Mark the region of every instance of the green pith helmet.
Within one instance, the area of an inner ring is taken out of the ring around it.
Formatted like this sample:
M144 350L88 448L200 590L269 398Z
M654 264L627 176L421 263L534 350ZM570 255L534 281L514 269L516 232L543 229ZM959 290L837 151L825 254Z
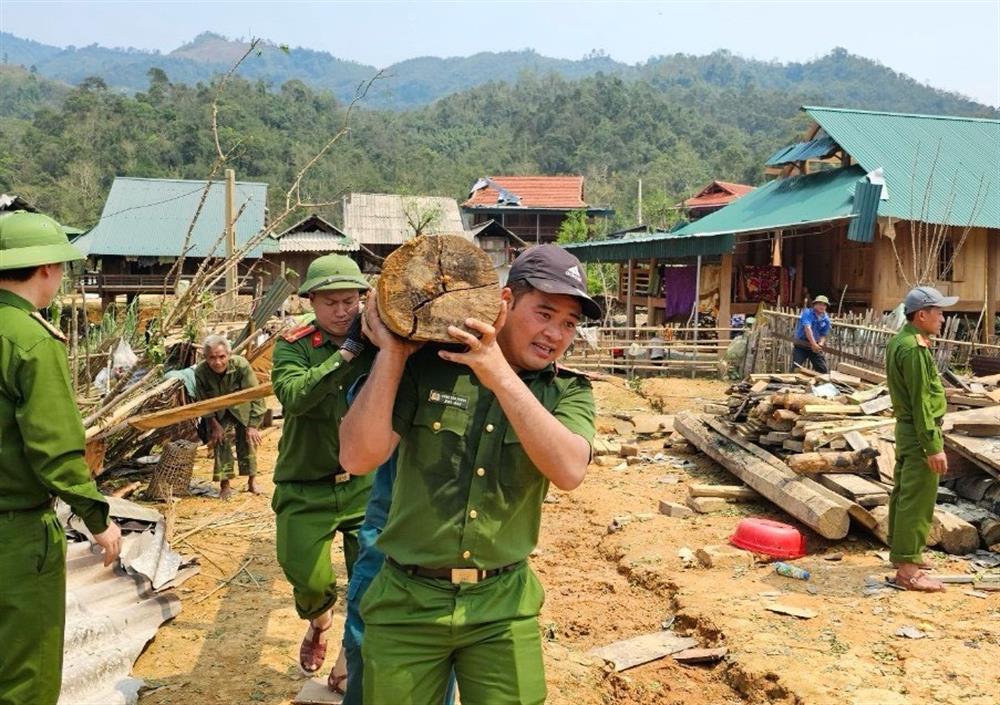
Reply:
M64 231L56 221L46 215L20 210L0 215L0 270L6 270L81 260L85 257L70 244Z
M347 256L331 254L316 258L308 267L305 280L299 290L299 295L306 295L313 292L351 289L362 290L367 290L371 287L362 274L357 264Z

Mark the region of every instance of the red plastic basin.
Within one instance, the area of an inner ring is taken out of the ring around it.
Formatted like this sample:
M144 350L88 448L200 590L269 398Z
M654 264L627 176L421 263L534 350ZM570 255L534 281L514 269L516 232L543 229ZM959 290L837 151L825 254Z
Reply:
M800 531L793 526L771 520L760 518L745 518L739 522L735 533L730 539L730 543L739 548L781 559L793 559L806 555L805 538Z

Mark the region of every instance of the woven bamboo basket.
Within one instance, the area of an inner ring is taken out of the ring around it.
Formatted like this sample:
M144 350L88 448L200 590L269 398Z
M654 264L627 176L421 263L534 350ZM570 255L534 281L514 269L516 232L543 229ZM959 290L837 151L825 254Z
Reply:
M146 495L152 499L165 500L169 498L188 495L198 444L194 442L182 439L169 442L165 445L159 462L154 469Z

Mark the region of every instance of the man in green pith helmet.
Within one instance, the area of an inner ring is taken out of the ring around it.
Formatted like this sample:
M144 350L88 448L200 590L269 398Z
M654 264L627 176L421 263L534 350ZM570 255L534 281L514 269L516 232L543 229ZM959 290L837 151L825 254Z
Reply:
M275 394L283 407L284 423L274 475L276 490L271 504L276 514L277 559L292 586L298 615L310 623L300 647L299 666L307 676L316 673L324 663L327 647L327 631L332 625L332 608L336 598L336 581L330 560L334 533L342 533L348 576L358 553L357 532L362 522L371 485L371 477L353 477L340 466L338 427L347 410L347 391L354 381L369 370L375 353L363 340L359 315L360 297L370 287L356 263L344 255L327 255L312 261L299 292L311 300L315 321L289 331L274 345L272 379ZM336 686L341 677L331 675L330 686Z
M909 590L935 592L945 590L944 584L923 572L929 567L922 558L932 523L940 476L947 473L948 465L943 443L942 420L947 409L946 396L931 349L930 337L939 334L944 320L944 309L957 303L959 297L947 296L927 285L913 288L906 296L904 307L907 323L888 344L886 352L886 373L895 419L896 461L889 510L889 529L890 559L897 569L895 583Z
M59 223L41 214L18 211L0 215L0 646L0 705L55 705L60 693L66 601L66 543L64 531L53 509L53 498L62 498L83 521L103 550L105 567L117 560L122 536L110 517L108 503L98 490L85 461L85 435L71 386L63 335L36 312L50 304L60 287L65 262L83 259L69 243Z

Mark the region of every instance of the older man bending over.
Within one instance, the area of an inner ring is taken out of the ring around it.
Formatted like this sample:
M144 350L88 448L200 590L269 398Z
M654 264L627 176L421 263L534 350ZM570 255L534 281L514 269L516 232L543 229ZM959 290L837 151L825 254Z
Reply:
M214 453L213 481L220 481L220 499L228 499L232 494L230 479L235 476L232 447L235 445L239 475L248 476L247 492L261 494L255 483L256 467L255 449L261 444L261 435L258 429L267 408L262 398L214 412L205 417L208 424L208 444ZM256 375L249 363L244 357L232 354L228 339L220 335L209 335L203 343L203 360L195 367L196 393L200 401L229 394L259 385Z

